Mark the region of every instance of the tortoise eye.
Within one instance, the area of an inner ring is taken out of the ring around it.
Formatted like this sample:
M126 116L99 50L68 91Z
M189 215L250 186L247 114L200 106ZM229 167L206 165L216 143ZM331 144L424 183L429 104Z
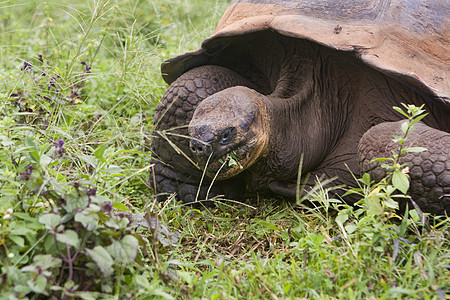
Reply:
M236 128L234 127L227 127L222 133L219 139L221 144L227 144L231 142L236 134Z

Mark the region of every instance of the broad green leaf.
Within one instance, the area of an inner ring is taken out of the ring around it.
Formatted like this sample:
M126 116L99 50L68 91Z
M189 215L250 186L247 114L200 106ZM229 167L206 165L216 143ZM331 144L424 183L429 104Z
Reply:
M72 193L66 197L66 200L65 209L70 213L74 212L74 210L87 207L87 206L89 202L88 197L84 194L79 195L75 193Z
M8 237L10 240L14 242L14 243L20 247L24 247L25 243L24 237L23 239L22 237L15 235L11 235L11 233Z
M57 227L61 222L61 217L60 215L52 214L43 214L39 219L39 221L40 223L45 225L45 228L51 230Z
M97 224L99 219L99 215L96 213L89 213L89 212L85 210L81 212L78 212L75 216L75 221L80 222L86 229L90 231L94 229Z
M112 267L113 263L113 259L109 253L104 247L100 246L96 246L96 247L91 250L92 249L86 249L86 251L100 269L104 276L107 277L111 276L113 274L114 270Z
M336 220L341 222L341 224L343 224L347 221L349 217L348 214L344 213L342 213L340 212L336 218Z
M77 233L73 230L67 230L63 233L60 233L56 234L56 238L59 242L70 245L76 248L79 248L80 244L80 240Z
M380 187L377 187L371 192L369 194L364 200L365 203L368 207L368 213L374 215L379 215L383 213L383 208L380 203L379 194L381 191Z
M42 168L44 168L48 166L52 161L53 159L48 156L49 155L43 154L40 157L40 164Z
M345 225L344 227L348 234L351 234L356 231L357 227L355 224L347 224L349 225Z
M112 244L107 247L108 252L112 255L115 259L124 264L128 264L132 263L135 259L137 254L139 243L135 237L131 235L126 235L119 241L113 240Z
M403 193L406 194L409 188L409 181L407 176L400 171L398 170L397 170L393 172L392 178L392 182L393 186Z
M94 155L97 160L101 160L106 149L106 144L102 144L94 151Z
M35 280L31 279L27 281L28 286L30 287L32 291L36 293L41 294L47 295L46 291L45 293L46 284L47 286L47 281L46 277L42 275L38 275L36 279Z
M41 270L45 270L60 267L62 262L63 261L59 258L48 254L43 254L39 255L36 255L33 259L33 261L34 265L39 266Z
M380 157L382 158L377 158L370 161L370 163L377 162L392 161L394 160L391 158L386 158Z

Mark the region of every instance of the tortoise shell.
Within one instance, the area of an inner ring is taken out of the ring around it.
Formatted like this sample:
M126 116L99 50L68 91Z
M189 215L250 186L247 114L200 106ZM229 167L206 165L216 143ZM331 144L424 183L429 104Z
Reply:
M406 81L437 96L445 101L449 101L450 91L448 71L450 66L449 56L450 50L450 9L448 1L402 0L364 0L360 1L344 0L340 1L306 0L302 1L284 0L234 0L227 9L213 34L203 42L200 49L183 54L168 60L162 64L163 79L169 84L187 71L198 66L210 64L220 65L233 69L239 68L231 66L233 59L230 59L230 48L251 47L241 38L260 32L275 32L285 36L310 40L324 46L351 53L365 63L383 72ZM259 60L252 60L250 68L258 68ZM241 58L241 62L247 58Z

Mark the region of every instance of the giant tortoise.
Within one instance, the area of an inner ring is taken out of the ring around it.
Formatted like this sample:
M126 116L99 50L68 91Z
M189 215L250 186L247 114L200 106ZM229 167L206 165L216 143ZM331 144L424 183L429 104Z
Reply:
M374 158L388 156L398 147L391 142L393 135L399 133L402 116L391 108L402 103L423 105L428 114L409 136L409 145L427 147L427 151L405 155L403 161L408 163L411 186L409 193L424 211L439 214L450 213L450 90L448 77L450 45L450 9L447 1L395 0L364 0L360 1L308 0L236 0L228 7L212 36L206 39L200 48L165 61L162 65L162 77L170 85L156 109L152 142L154 168L150 180L159 196L175 193L185 203L221 195L227 198L239 199L251 193L295 197L300 160L303 156L302 174L311 174L310 178L336 178L332 184L355 186L354 174L370 171L374 178L383 173L380 166L368 163Z

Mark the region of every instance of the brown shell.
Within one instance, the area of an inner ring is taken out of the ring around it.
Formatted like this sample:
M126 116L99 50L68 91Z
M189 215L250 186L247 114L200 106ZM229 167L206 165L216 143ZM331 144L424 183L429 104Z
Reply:
M207 64L210 57L215 55L212 41L218 38L228 38L253 32L271 30L286 36L307 39L335 49L352 52L364 62L380 70L399 76L413 84L430 90L442 99L449 100L450 92L448 71L450 66L449 54L450 50L450 9L448 0L359 0L307 0L303 1L285 0L236 0L227 8L213 35L204 41L201 48L178 56L163 63L162 71L165 81L170 83L188 70L197 66Z

